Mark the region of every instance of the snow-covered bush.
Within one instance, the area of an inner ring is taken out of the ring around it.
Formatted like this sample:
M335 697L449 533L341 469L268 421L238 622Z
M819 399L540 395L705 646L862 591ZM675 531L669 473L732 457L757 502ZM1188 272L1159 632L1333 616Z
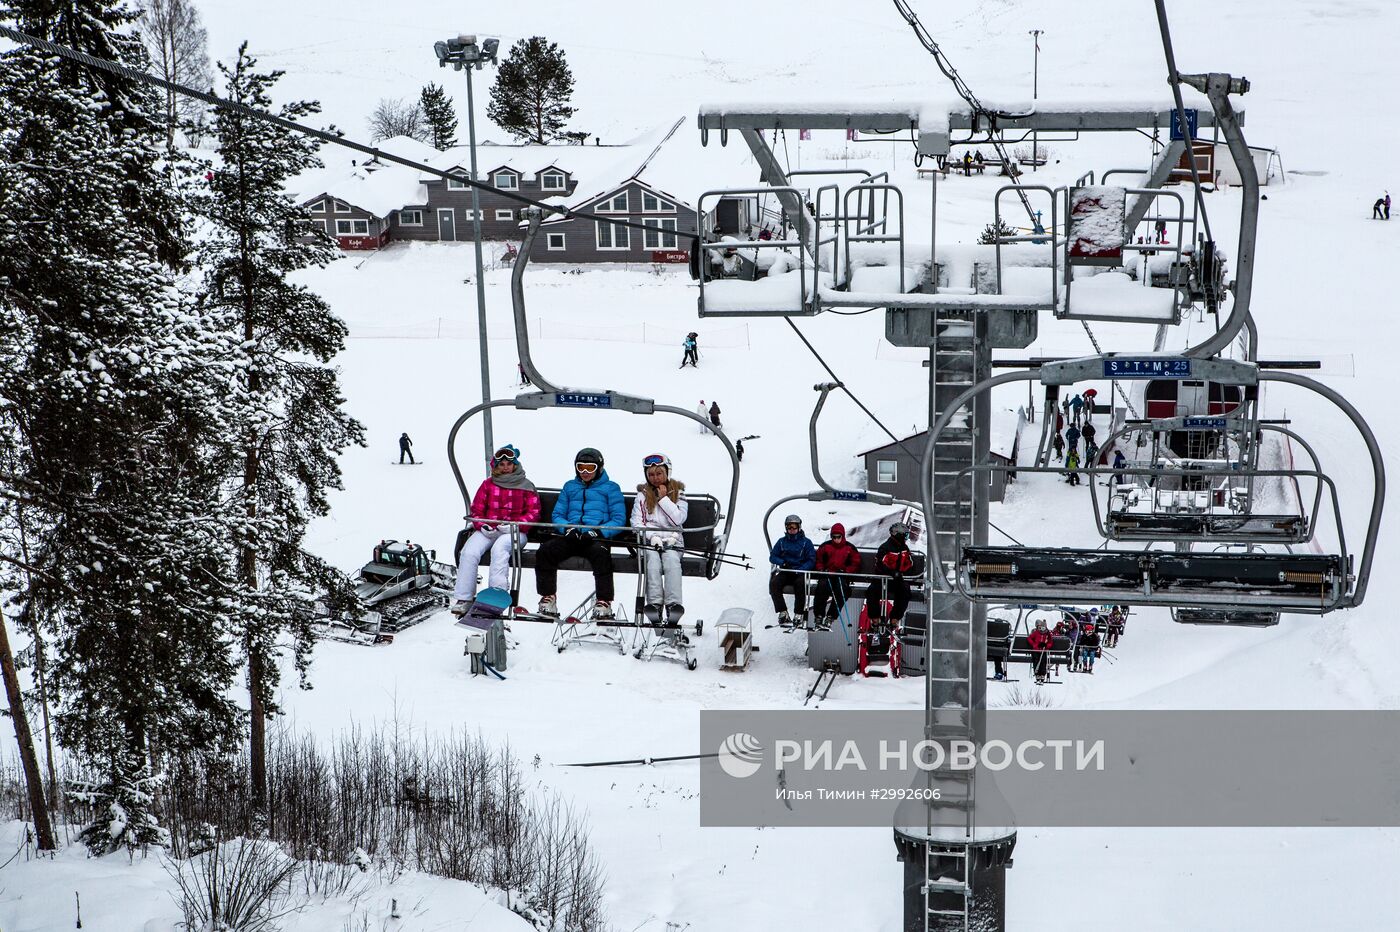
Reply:
M300 866L271 841L240 838L216 846L204 854L186 861L171 861L166 869L177 885L176 903L181 907L186 932L275 932L277 920L289 911L288 900L291 886Z

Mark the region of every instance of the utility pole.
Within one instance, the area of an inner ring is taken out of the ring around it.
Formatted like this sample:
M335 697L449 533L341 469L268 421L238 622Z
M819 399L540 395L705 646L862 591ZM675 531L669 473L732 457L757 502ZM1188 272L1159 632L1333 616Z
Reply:
M474 124L474 104L472 72L483 68L486 63L496 61L499 39L487 38L479 46L475 35L459 35L457 38L435 43L434 48L441 68L451 64L455 70L465 70L467 82L471 190L479 333L479 356L481 372L482 402L491 400L481 221L478 182L477 148ZM495 452L491 411L487 408L483 413L483 435L486 460L490 459Z
M1034 47L1033 60L1033 106L1038 97L1038 71L1039 37L1045 30L1035 29L1028 32L1033 36ZM1038 168L1039 155L1038 142L1038 130L1033 130L1032 137L1033 142L1032 149L1032 169L1034 173Z

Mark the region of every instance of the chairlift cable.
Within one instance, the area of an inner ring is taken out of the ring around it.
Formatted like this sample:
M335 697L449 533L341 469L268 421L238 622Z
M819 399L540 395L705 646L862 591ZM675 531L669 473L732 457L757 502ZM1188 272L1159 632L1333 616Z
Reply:
M572 219L586 219L654 233L656 228L645 224L576 210L547 203L381 150L330 131L322 130L203 91L19 31L0 24L0 35L22 45L28 45L84 65L197 99L219 109L248 116L321 141L369 155L378 160L390 162L485 192L489 192L518 203L541 208L547 216L553 214ZM697 242L703 238L699 234L677 229L673 235Z
M1195 141L1189 130L1185 112L1183 96L1180 88L1181 78L1176 64L1164 0L1154 0L1168 72L1168 82L1172 89L1179 128L1186 143L1189 154L1188 162L1193 183L1195 200L1201 216L1207 240L1214 241L1204 200L1199 173L1195 156Z
M912 28L918 40L933 57L938 68L972 110L973 122L975 126L978 117L986 117L988 122L988 140L1001 160L1031 222L1035 223L1035 214L1026 192L1022 187L1012 159L996 129L996 119L1001 118L1014 118L1032 115L1028 113L1020 114L990 109L980 102L905 0L894 0L895 6L908 25Z

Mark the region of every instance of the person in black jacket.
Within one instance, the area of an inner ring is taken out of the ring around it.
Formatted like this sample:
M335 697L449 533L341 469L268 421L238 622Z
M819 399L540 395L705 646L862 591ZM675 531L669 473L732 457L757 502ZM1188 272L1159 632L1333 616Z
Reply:
M399 439L399 443L400 455L399 464L403 464L405 455L411 464L416 464L412 451L413 443L405 431Z
M866 601L867 617L873 621L883 617L883 603L886 598L892 601L891 621L897 624L902 620L910 602L911 592L908 580L915 568L912 554L907 545L908 527L901 522L891 526L889 539L876 551L877 566L883 577L873 580L868 591Z
M1094 663L1100 652L1100 636L1097 629L1097 625L1091 622L1086 622L1082 627L1078 642L1079 668L1081 672L1092 674Z

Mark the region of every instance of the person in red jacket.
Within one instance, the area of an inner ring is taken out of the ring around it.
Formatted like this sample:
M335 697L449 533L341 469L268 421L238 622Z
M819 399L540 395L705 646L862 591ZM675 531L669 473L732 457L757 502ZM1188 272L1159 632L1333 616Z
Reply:
M1032 652L1032 667L1035 678L1037 684L1044 684L1048 678L1047 666L1048 662L1048 652L1053 645L1053 636L1048 628L1047 622L1043 619L1038 619L1035 624L1035 628L1029 635L1027 640Z
M829 540L818 547L816 553L815 570L818 574L815 588L814 605L815 618L818 622L834 620L841 613L847 598L851 582L845 575L859 573L861 566L861 556L857 548L846 540L844 524L834 523L831 528ZM831 607L828 615L828 601Z
M902 523L895 523L890 530L890 536L877 552L877 567L882 576L872 581L867 594L866 602L867 616L872 620L883 618L883 603L887 598L893 602L890 620L897 624L902 620L911 598L911 591L908 581L913 572L914 561L906 542L908 528Z
M452 612L459 617L464 615L475 597L477 586L477 569L484 554L490 552L489 586L508 589L510 561L515 534L528 534L528 524L539 521L540 500L534 485L527 477L517 448L508 444L497 451L490 461L490 475L478 488L472 502L470 519L474 530L461 547ZM524 522L527 526L518 529L513 522Z

